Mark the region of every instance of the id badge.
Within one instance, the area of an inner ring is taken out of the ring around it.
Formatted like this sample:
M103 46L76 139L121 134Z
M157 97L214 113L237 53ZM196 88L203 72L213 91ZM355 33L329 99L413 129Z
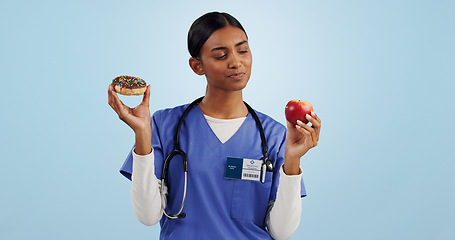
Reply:
M263 161L261 160L248 159L231 157L227 157L227 162L225 174L225 178L228 179L249 180L252 181L261 181L261 175L263 171Z

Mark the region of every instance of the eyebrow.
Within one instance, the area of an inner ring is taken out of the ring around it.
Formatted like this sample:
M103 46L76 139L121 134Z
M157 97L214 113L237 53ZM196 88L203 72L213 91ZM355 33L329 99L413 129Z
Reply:
M212 52L218 50L224 50L228 48L226 47L218 47L214 48L210 51ZM243 41L242 41L238 43L235 44L235 47L241 46L242 45L248 42L249 41L245 40Z

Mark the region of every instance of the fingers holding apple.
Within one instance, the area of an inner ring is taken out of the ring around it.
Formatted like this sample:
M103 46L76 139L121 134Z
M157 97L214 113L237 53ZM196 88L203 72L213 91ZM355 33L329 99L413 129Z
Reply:
M312 111L309 115L306 115L306 119L307 119L310 124L311 122L311 126L308 126L307 124L303 124L305 125L316 130L317 135L317 139L315 140L319 140L319 130L321 126L321 121L317 115Z
M308 149L316 146L319 139L319 133L318 129L315 128L317 127L310 126L306 124L305 124L299 120L298 119L297 124L295 127L301 134L305 135L306 140L307 140ZM314 119L311 119L310 117L310 119L314 121Z
M313 112L313 106L309 102L298 100L290 100L286 106L285 112L286 118L288 122L288 131L286 141L289 154L292 152L292 158L299 158L305 154L309 149L317 145L319 139L319 135L321 126L321 121L319 117ZM311 123L311 126L307 125L307 123Z

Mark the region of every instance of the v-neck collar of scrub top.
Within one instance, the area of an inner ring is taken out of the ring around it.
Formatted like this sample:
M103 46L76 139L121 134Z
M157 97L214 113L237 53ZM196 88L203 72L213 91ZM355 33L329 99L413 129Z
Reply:
M199 106L197 106L199 112L201 112L203 117L207 126L211 131L216 139L222 144L224 144L231 140L230 139L234 137L243 125L250 114L249 112L246 117L242 117L241 120L241 124L240 125L227 141L224 142L224 143L221 141L213 130L208 121L207 117L215 120L216 122L217 120L224 121L235 120L239 120L241 119L219 119L208 116L203 113ZM201 125L204 125L202 124L201 124L200 127L206 127Z
M221 142L211 128L206 120L202 111L199 106L199 105L195 106L195 111L190 111L190 113L197 114L196 120L198 125L201 130L201 134L205 134L206 135L202 138L209 147L215 152L222 150L224 153L226 148L228 149L233 147L240 142L241 142L240 138L242 134L241 133L247 129L244 128L250 127L254 127L257 129L256 123L252 117L251 113L248 113L245 120L236 132L224 143ZM250 125L253 124L253 126Z

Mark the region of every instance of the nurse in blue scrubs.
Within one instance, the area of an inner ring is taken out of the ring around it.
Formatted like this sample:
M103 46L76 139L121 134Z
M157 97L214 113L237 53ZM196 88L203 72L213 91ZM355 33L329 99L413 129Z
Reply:
M240 23L233 17L226 13L213 12L203 15L194 22L188 34L188 46L190 54L189 65L196 74L205 76L207 80L206 94L198 104L190 109L180 130L180 147L188 155L188 177L184 210L186 218L169 219L162 212L173 213L179 212L185 183L181 156L176 156L170 163L163 192L161 186L161 177L164 159L173 150L175 133L178 120L189 104L158 111L151 116L149 109L150 86L148 86L140 105L130 108L123 104L110 85L108 92L108 103L123 121L135 131L135 143L120 171L123 175L132 180L132 200L133 208L139 220L145 224L152 225L159 221L161 228L160 239L287 239L293 234L300 219L300 198L306 195L303 183L301 179L300 158L310 149L318 144L321 121L315 113L306 116L312 126L299 122L294 126L288 122L286 128L265 114L256 111L263 128L268 147L269 157L275 167L273 171L265 173L264 181L233 179L226 177L228 158L253 159L260 160L263 156L260 133L255 121L243 101L242 91L246 86L251 75L252 57L246 32Z

